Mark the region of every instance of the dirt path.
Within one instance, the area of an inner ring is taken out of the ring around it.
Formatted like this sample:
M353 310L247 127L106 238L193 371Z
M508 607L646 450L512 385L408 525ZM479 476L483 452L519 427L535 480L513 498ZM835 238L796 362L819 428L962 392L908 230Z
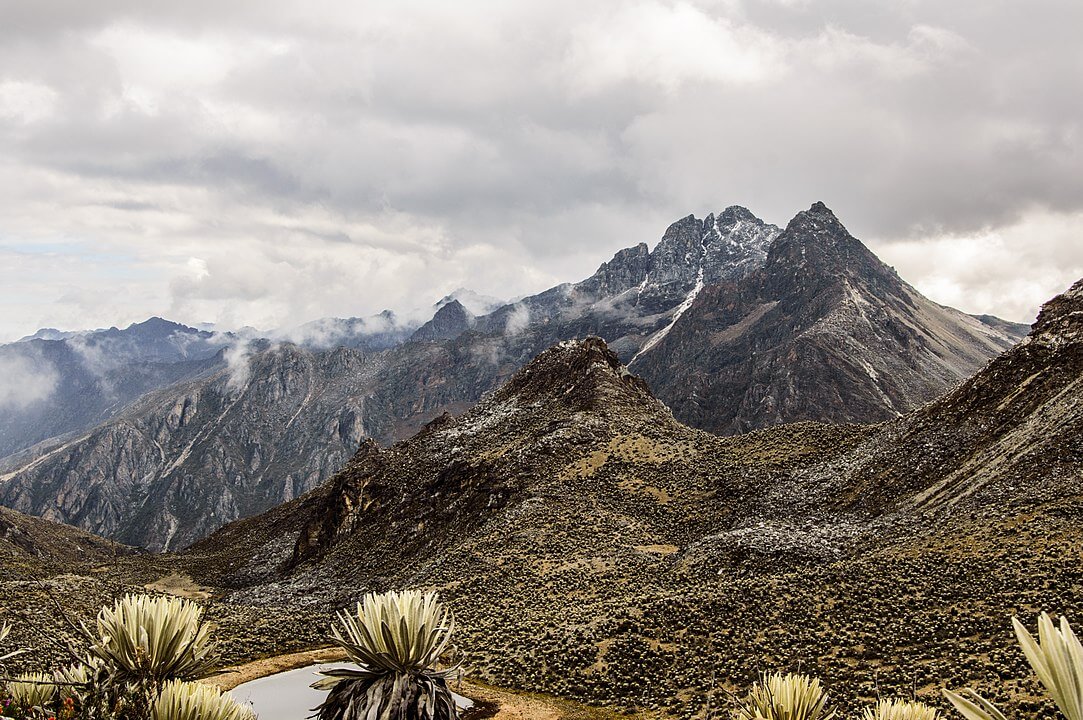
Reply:
M181 573L172 573L144 586L150 590L165 593L184 598L199 599L205 599L211 597L211 589L195 584L189 575Z

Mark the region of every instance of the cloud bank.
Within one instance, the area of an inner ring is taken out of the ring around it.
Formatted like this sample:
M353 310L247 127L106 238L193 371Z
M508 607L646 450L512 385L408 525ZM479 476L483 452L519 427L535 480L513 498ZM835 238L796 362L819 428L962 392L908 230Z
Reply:
M1040 302L1083 274L1083 143L1081 4L1071 1L1020 4L918 0L902 3L756 1L472 3L193 2L168 5L129 2L8 4L0 30L0 338L12 339L43 326L74 328L121 325L158 313L184 322L277 328L331 315L347 317L426 306L459 286L506 298L584 277L618 248L656 240L671 220L740 203L778 225L816 200L824 200L855 233L934 300L1029 321Z

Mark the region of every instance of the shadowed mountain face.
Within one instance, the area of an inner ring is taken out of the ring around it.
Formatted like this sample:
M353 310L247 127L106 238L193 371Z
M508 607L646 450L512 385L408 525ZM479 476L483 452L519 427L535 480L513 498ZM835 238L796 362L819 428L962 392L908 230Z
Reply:
M1083 282L1047 305L1028 339L945 397L889 423L859 427L801 423L725 438L682 426L598 339L561 344L543 353L496 392L460 417L438 418L415 437L384 450L368 443L323 488L263 515L229 525L193 547L183 561L202 582L233 588L234 601L274 606L300 597L317 607L343 606L368 589L437 587L456 611L462 648L474 675L493 682L691 717L713 704L716 685L742 686L764 669L799 669L822 677L844 710L854 710L884 692L940 704L939 687L975 685L1010 710L1036 712L1025 662L1013 648L1009 615L1043 608L1080 616L1078 555L1083 424L1078 388L1083 372Z
M386 443L406 438L443 413L462 414L544 349L572 338L596 335L646 381L681 421L721 433L734 433L787 421L866 422L890 418L952 387L1022 335L1010 324L976 319L926 301L851 236L825 207L819 204L800 214L783 231L734 206L702 220L689 216L671 225L652 251L644 244L621 251L583 282L559 286L479 316L453 297L443 300L434 318L414 333L412 341L376 351L360 348L322 350L285 344L257 344L199 377L142 397L117 417L64 444L59 444L0 479L0 503L153 549L180 548L230 520L254 514L314 489L352 455L363 437Z
M889 419L935 397L982 367L991 357L1013 345L1021 329L983 321L925 299L850 234L826 207L819 203L795 217L773 243L762 269L738 282L707 287L652 350L635 358L630 367L645 378L681 421L725 435L795 421L867 422Z
M839 461L847 468L834 492L840 505L878 513L897 509L920 513L960 512L992 507L1001 512L1020 512L1037 505L1062 503L1079 494L1083 468L1083 280L1044 306L1030 334L1022 343L992 361L984 371L934 402L889 426L875 441ZM830 482L826 475L815 482Z

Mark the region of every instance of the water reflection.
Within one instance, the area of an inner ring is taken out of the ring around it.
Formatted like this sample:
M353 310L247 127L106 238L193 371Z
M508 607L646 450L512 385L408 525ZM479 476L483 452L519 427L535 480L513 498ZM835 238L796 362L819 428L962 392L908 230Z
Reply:
M309 686L318 679L317 671L335 668L356 667L346 663L317 664L264 677L241 684L231 691L234 698L243 703L250 703L260 720L303 720L312 714L312 710L322 702L326 694ZM456 701L461 710L474 705L470 699L455 694Z

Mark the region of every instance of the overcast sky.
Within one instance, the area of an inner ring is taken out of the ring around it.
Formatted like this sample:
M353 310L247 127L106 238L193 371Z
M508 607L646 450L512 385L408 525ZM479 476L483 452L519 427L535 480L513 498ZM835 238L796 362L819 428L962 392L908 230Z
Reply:
M238 2L0 1L0 341L48 326L70 329L126 324L156 314L183 321L270 328L328 315L348 316L427 305L460 285L505 298L585 277L618 248L657 240L672 219L740 204L779 226L818 199L826 202L855 234L931 299L1028 323L1042 302L1083 275L1083 3L983 0L628 2Z

